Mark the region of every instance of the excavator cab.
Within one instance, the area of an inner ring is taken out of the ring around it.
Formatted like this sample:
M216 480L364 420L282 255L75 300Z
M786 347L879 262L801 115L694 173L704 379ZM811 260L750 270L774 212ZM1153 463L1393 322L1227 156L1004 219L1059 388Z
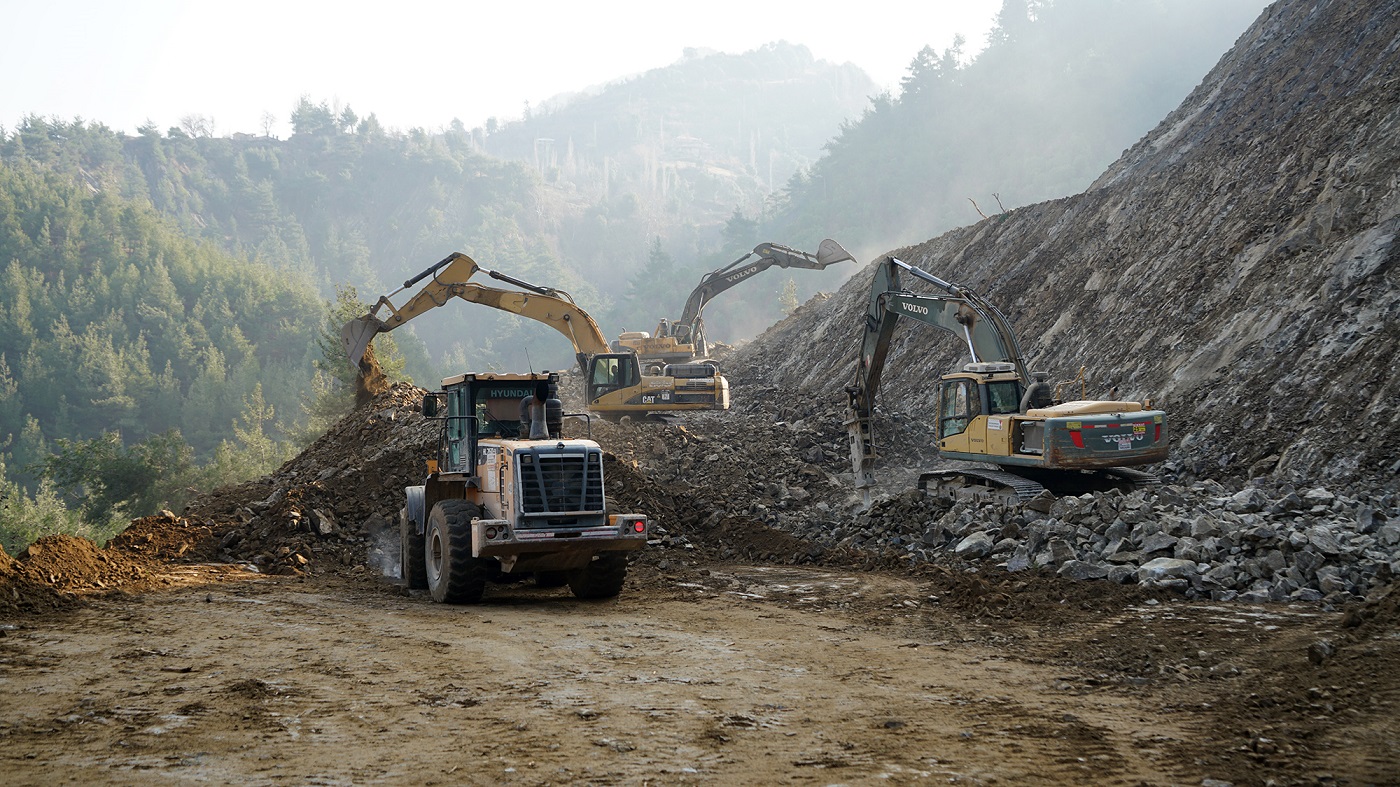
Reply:
M999 417L1019 414L1023 389L1013 363L968 363L962 372L946 375L941 378L938 401L938 436L941 444L948 448L988 450L996 440L997 435L988 435L988 430L997 431L1009 422Z
M589 358L587 373L587 397L590 402L613 391L633 387L640 383L641 375L636 353L626 352L596 355Z
M1013 363L973 363L966 365L962 373L946 375L941 379L939 399L939 437L945 437L962 433L978 415L1012 415L1021 412L1022 386Z

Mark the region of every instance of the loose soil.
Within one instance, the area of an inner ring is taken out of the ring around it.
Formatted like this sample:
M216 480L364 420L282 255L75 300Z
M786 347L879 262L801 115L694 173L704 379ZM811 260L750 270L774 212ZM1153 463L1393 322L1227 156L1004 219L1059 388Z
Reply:
M621 598L587 603L528 583L493 586L485 604L461 607L436 605L361 566L335 574L272 577L227 565L147 563L143 592L66 593L67 607L12 615L0 630L0 780L7 784L120 784L179 781L321 784L976 783L1198 784L1208 778L1238 783L1395 783L1399 613L1389 598L1343 612L1280 605L1260 607L1163 600L1104 584L942 570L892 571L659 559L654 553L634 563Z

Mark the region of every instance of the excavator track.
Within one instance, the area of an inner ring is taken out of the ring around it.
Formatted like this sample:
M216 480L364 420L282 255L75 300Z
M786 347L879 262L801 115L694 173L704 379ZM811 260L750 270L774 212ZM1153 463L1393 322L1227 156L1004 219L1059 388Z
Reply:
M1154 474L1129 468L1117 468L1100 471L1052 471L1027 469L1024 475L999 469L980 467L967 467L923 473L918 479L918 489L950 499L1000 503L1006 505L1022 505L1041 496L1045 492L1058 497L1115 489L1140 489L1160 486L1161 480Z
M961 499L982 502L996 502L1004 504L1020 504L1034 499L1047 490L1040 483L1006 471L986 468L970 467L924 473L919 477L917 485L920 490L957 500ZM935 489L928 489L931 481Z

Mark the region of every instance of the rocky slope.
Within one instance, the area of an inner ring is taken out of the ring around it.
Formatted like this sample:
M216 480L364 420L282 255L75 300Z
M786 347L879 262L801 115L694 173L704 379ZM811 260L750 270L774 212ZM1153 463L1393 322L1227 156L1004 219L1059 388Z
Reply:
M1400 375L1393 361L1400 344L1400 144L1400 17L1391 1L1281 0L1268 8L1188 99L1080 195L1018 209L892 253L900 259L977 290L1009 315L1034 368L1049 371L1053 380L1071 379L1084 365L1090 398L1117 387L1124 398L1152 397L1170 413L1174 454L1169 476L1237 481L1254 477L1280 482L1394 489L1400 469ZM858 324L871 284L868 270L828 299L812 302L738 352L731 366L762 370L761 376L816 412L840 403L853 369ZM890 433L897 413L916 421L932 410L935 377L961 364L962 343L924 326L902 326L895 339L880 399Z

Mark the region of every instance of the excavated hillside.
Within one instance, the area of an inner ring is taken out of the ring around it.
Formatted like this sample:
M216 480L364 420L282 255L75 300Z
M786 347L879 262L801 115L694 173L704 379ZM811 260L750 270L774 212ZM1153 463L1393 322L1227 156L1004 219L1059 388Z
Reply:
M1166 468L1177 477L1237 481L1253 476L1294 483L1394 489L1400 469L1400 276L1400 18L1393 2L1283 0L1269 7L1181 106L1116 162L1083 194L1002 213L892 255L944 279L972 287L1010 318L1032 367L1069 380L1084 366L1089 398L1105 397L1115 386L1123 398L1151 397L1170 414L1174 460ZM827 299L809 303L740 351L731 365L819 408L842 402L854 369L855 344L872 277L868 270ZM895 337L878 403L888 436L902 415L916 422L931 413L935 377L962 364L962 342L923 325L904 325Z

